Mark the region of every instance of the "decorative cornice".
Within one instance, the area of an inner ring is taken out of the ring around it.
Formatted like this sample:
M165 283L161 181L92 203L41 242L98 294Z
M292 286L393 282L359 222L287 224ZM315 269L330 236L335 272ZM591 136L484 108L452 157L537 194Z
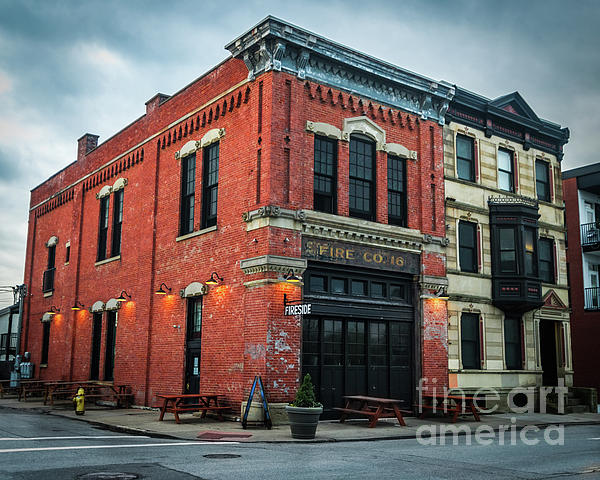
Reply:
M439 82L387 63L332 41L273 17L268 16L253 28L225 46L233 56L244 60L249 72L248 77L251 81L259 74L270 70L287 72L295 75L301 79L309 79L364 96L409 112L416 113L424 119L432 119L443 125L450 100L454 97L454 87L445 81Z
M476 128L485 132L486 138L494 135L520 143L526 151L532 147L555 155L560 162L563 156L563 146L569 141L570 133L569 128L562 128L557 124L539 118L517 92L492 100L456 86L456 92L446 113L446 123L454 122ZM505 108L514 104L521 110L520 114L512 108Z
M273 255L264 255L262 256L249 258L240 260L240 267L244 272L246 274L251 274L268 272L287 273L291 270L296 274L300 275L306 270L307 264L307 260L300 258L279 256Z
M419 253L423 251L438 251L440 247L446 247L449 243L449 239L421 233L417 230L342 216L307 210L294 210L282 208L278 206L265 206L249 212L244 212L241 217L247 224L247 231L268 226L276 226L302 232L304 234L315 238L340 240L379 247L392 248Z

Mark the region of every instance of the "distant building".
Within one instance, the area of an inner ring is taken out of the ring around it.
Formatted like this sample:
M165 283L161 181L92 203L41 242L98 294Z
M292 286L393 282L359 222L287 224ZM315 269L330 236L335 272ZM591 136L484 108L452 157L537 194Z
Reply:
M9 379L10 369L14 362L17 351L19 320L19 303L0 309L0 379Z
M458 88L447 112L444 130L444 156L447 235L450 241L447 254L449 337L449 385L471 393L482 387L492 387L503 393L515 387L553 386L563 377L567 385L572 385L573 367L571 361L568 285L564 232L561 165L564 144L568 141L569 131L556 124L540 119L517 92L492 100Z
M301 375L310 372L327 413L349 393L399 398L411 409L418 378L425 377L441 386L447 385L446 246L442 127L453 87L375 59L270 16L226 46L232 56L172 96L157 94L146 103L146 113L100 145L96 135L86 134L79 141L77 160L37 187L31 193L25 278L31 295L27 296L22 349L31 351L38 379L101 379L131 386L138 404L155 405L157 394L207 391L223 393L234 406L246 399L254 376L261 374L271 403L291 401ZM300 301L311 306L310 314L286 315L285 306Z
M600 352L598 348L598 339L600 339L600 285L599 281L600 261L600 163L590 165L562 172L566 210L566 220L568 244L567 254L570 282L571 315L573 354L575 371L574 384L582 387L594 387L600 391Z

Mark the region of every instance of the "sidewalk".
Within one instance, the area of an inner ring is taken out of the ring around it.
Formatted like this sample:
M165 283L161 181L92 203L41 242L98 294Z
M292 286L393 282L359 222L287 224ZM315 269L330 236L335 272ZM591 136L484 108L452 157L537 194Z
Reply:
M506 413L481 416L481 422L474 422L472 416L460 417L456 424L452 424L448 418L430 416L422 420L412 417L405 418L407 427L400 427L395 419L382 419L375 428L368 428L366 420L347 420L343 425L335 420L319 422L316 439L312 440L296 440L291 438L289 425L280 425L268 430L261 426L250 426L244 431L240 422L226 421L221 422L212 418L203 419L192 414L181 414L181 424L176 424L172 414L167 414L162 422L158 421L159 411L135 408L125 409L112 409L107 407L87 406L85 416L76 416L69 401L57 401L53 407L43 405L42 401L30 400L21 403L15 398L0 399L0 409L13 409L55 415L87 422L114 431L156 437L186 440L193 440L201 433L205 433L205 440L281 443L286 442L327 442L379 440L386 439L416 438L419 427L433 426L425 429L424 438L443 425L469 428L473 433L480 425L487 425L496 431L503 426L506 432L515 425L517 429L530 425L541 427L549 425L600 424L600 414L588 413L561 415L543 414L516 414ZM246 438L232 437L232 434L252 435Z

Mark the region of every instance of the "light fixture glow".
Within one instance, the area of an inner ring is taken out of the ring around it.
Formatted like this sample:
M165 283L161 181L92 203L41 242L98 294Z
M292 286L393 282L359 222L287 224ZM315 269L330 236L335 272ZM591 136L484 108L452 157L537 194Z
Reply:
M128 301L127 299L131 300L131 295L129 295L124 289L116 300L118 302L124 302Z
M51 306L49 310L45 312L46 314L51 315L55 315L60 312L60 309L54 306Z
M173 290L169 287L163 282L160 286L158 290L155 291L155 294L160 295L166 295L166 294L171 292ZM164 290L163 288L164 286Z
M81 310L82 306L83 307L85 306L80 302L77 299L74 304L71 308L71 310L76 311Z
M290 269L283 277L285 281L292 283L297 283L301 282L301 278L295 275L293 269Z
M218 272L212 272L211 277L204 283L211 285L215 285L219 283L219 281L223 281L225 280L216 273Z

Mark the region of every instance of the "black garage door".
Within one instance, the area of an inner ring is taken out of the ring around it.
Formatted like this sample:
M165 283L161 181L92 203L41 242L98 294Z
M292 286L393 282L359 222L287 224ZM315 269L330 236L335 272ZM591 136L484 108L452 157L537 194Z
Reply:
M312 302L314 315L303 317L302 372L311 374L317 396L325 407L324 418L334 416L333 407L343 406L343 395L364 395L394 398L402 401L401 408L411 409L413 384L413 310L409 303L412 290L410 283L396 276L384 279L379 272L336 270L311 266L305 275L305 301ZM353 288L354 282L359 282L363 285Z

